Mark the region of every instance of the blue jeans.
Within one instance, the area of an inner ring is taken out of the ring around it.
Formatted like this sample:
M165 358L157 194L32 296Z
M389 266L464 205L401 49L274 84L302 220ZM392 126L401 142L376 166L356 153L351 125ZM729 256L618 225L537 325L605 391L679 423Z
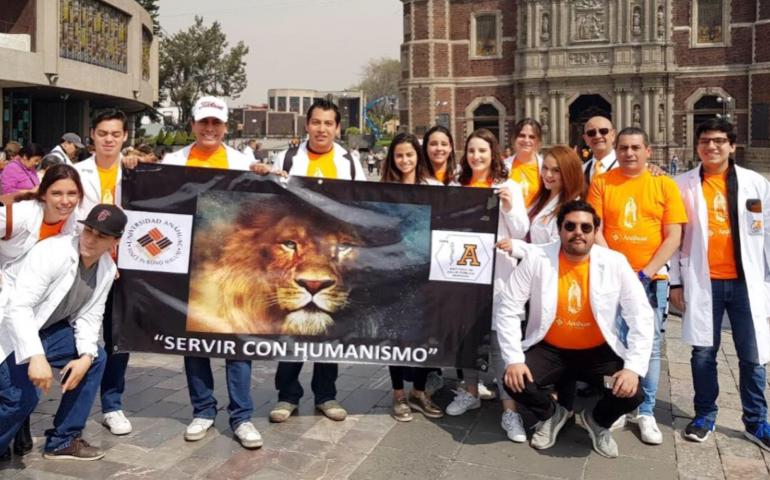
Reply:
M712 314L714 339L711 347L693 347L691 359L691 364L695 394L694 405L696 416L704 417L712 422L716 420L718 409L716 402L719 393L716 357L720 346L722 319L726 310L731 324L733 341L739 361L739 382L744 424L750 427L767 420L767 405L764 395L766 383L766 371L764 366L758 363L758 353L756 339L747 288L745 280L711 280L712 298Z
M122 410L122 398L125 388L125 377L129 359L129 353L125 352L113 352L113 335L112 308L115 288L112 288L107 299L103 320L103 336L107 352L106 365L101 384L101 402L102 412L106 414L115 411Z
M68 447L73 439L81 436L96 396L104 369L106 353L99 347L97 357L77 387L63 394L54 419L53 428L45 431L46 438L45 451L50 452ZM0 453L4 452L25 420L34 410L39 400L39 393L28 377L28 364L17 365L15 355L11 354L0 366ZM79 357L76 347L73 328L66 322L60 322L39 332L47 362L54 368L61 369L69 362ZM56 381L51 388L59 388Z
M654 312L654 337L651 355L646 376L641 381L641 386L644 397L643 403L639 407L638 414L645 415L653 416L653 412L655 405L661 366L661 349L663 337L662 328L667 309L669 282L666 280L654 280L646 288L649 300Z
M209 358L191 357L184 357L185 370L191 402L193 407L193 418L215 419L217 410L217 402L213 395L214 381ZM234 430L243 422L250 421L254 408L250 392L251 380L251 362L239 360L226 360L226 378L229 400L228 410L230 427Z
M278 400L298 405L304 392L298 378L305 362L279 362L275 377L275 386L278 391ZM336 398L337 391L335 383L338 375L338 364L332 363L314 362L311 386L315 399L315 404L319 405Z

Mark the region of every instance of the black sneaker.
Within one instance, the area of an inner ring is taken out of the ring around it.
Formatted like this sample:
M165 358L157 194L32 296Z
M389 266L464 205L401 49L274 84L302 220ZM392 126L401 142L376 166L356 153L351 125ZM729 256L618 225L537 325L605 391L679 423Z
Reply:
M12 449L8 448L1 454L0 455L0 462L4 462L12 460L11 459L11 450Z
M766 421L747 428L744 434L748 439L767 451L770 451L770 426Z
M30 419L28 416L24 423L15 436L13 444L13 452L15 456L21 457L32 451L33 447L33 441L30 426Z
M47 459L62 459L88 461L98 460L104 457L105 453L95 447L91 446L88 442L81 438L76 438L71 441L69 446L50 452L44 452L43 457Z
M703 442L708 439L708 438L715 427L714 422L709 420L704 417L697 417L687 425L685 429L684 435L687 439L698 442Z

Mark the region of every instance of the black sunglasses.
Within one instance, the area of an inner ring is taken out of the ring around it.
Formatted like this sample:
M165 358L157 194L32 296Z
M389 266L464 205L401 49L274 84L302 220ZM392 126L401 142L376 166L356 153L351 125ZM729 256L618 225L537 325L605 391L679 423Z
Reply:
M586 131L585 134L589 137L594 137L597 135L597 131L600 135L605 136L609 133L611 129L607 128L601 128L599 129L591 129Z
M575 230L579 224L580 229L583 234L587 234L591 233L594 229L594 225L590 223L578 223L570 221L566 221L563 226L566 231L571 232L575 231Z

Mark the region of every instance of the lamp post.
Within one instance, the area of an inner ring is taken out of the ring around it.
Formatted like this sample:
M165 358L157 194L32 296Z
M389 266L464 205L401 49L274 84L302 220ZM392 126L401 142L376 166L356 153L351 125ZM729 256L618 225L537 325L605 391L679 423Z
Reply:
M733 119L732 110L734 102L734 98L730 96L724 97L720 96L715 100L720 104L722 108L722 114L717 113L717 118L723 119L728 122L732 122Z

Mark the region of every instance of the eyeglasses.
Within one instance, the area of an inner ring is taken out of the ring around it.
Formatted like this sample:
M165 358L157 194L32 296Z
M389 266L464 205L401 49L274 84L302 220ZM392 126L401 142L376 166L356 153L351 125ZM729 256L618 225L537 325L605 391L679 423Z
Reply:
M702 146L707 146L713 142L717 147L721 147L729 142L729 139L724 137L716 137L712 138L698 138L698 144Z
M578 223L570 221L566 221L563 226L564 229L569 232L573 232L579 226L582 233L587 234L591 233L594 229L594 225L590 223Z
M602 136L606 136L610 132L611 128L601 128L599 129L592 129L585 131L585 135L589 137L594 137L598 134Z

